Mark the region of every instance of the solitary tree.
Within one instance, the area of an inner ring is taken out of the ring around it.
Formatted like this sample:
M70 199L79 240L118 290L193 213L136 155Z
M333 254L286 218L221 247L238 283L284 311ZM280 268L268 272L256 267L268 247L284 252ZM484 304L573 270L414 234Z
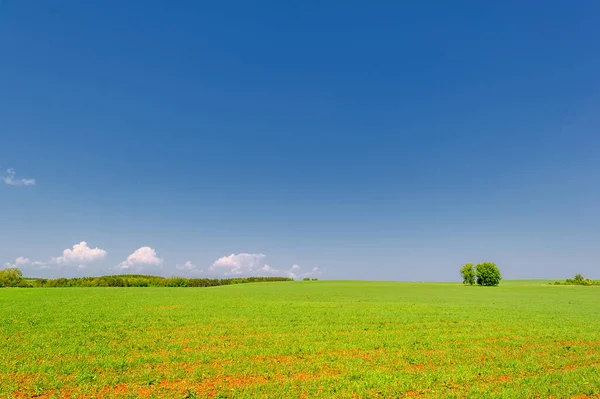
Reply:
M473 285L475 282L475 273L474 269L473 264L469 263L470 264L465 264L460 270L461 275L463 279L463 283L466 284Z
M475 273L478 285L489 286L497 286L502 278L500 271L494 263L488 262L477 264Z

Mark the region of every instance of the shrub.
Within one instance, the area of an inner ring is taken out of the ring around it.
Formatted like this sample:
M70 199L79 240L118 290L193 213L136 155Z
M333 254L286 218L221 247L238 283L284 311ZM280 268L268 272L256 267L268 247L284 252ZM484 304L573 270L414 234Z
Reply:
M475 272L478 285L487 286L497 286L502 278L500 271L497 266L493 263L489 262L479 263L475 268Z
M34 285L34 287L44 287L47 283L48 280L46 279L35 279L33 283Z
M168 278L166 281L166 286L169 287L186 287L188 286L187 279L183 278L175 277L171 277L173 278Z
M568 285L599 285L599 283L587 278L585 278L580 274L576 274L574 278L572 279L566 279L565 283L563 284Z
M18 284L17 287L24 288L33 288L33 285L28 281L24 279L21 279Z

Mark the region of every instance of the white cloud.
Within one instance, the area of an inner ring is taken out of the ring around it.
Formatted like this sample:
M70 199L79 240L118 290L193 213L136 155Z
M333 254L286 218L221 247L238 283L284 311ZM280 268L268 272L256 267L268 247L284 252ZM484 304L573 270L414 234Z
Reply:
M176 267L179 270L187 271L195 269L196 267L191 261L187 261L183 264L177 264Z
M197 265L194 265L191 261L187 261L183 264L178 264L176 265L176 269L181 271L184 272L194 274L199 274L203 272L203 270L199 269L198 269Z
M119 264L119 268L125 270L141 270L145 266L158 266L162 265L163 260L157 257L156 252L153 248L147 247L141 247L133 253L129 255L127 259Z
M271 267L270 265L266 264L260 268L259 271L259 272L272 273L276 273L280 272L278 270Z
M291 278L296 279L300 270L300 266L296 264L292 265L289 270L281 270L263 262L266 255L259 253L240 253L238 254L233 254L219 258L213 264L208 270L210 272L221 272L225 275L234 275L257 276L274 275L287 276Z
M60 264L64 264L79 263L80 267L88 263L89 263L106 258L107 252L104 250L100 249L97 247L93 249L88 247L87 242L83 241L78 244L73 245L73 249L65 249L63 252L63 256L59 257L53 259L55 263Z
M14 169L10 168L6 170L6 176L2 176L0 179L6 184L8 185L19 186L31 186L36 184L36 183L35 179L15 179L15 177L16 173Z
M240 254L233 254L217 259L209 269L211 271L223 271L225 275L239 275L255 273L261 269L261 263L265 256L264 254L238 253Z
M86 268L86 264L88 264L98 260L104 259L107 255L107 251L97 248L89 248L86 242L84 240L78 244L73 245L73 249L65 249L63 252L63 256L50 258L52 259L46 262L33 261L26 257L21 256L16 259L14 263L5 263L4 267L14 267L33 270L50 269L52 265L66 265L77 264L79 269Z
M28 258L20 256L20 257L16 258L15 262L13 263L8 262L4 264L4 268L27 268L31 267L34 269L44 269L50 267L44 262L32 261Z
M20 256L22 257L18 257L15 261L15 265L18 267L19 266L27 265L31 264L31 260L28 258L24 257Z
M322 271L317 267L312 267L314 268L310 271L303 274L304 277L311 277L318 276L322 274Z
M286 271L288 277L294 279L298 278L297 274L300 268L300 266L296 264L295 264L293 265L292 265L291 269L290 269Z

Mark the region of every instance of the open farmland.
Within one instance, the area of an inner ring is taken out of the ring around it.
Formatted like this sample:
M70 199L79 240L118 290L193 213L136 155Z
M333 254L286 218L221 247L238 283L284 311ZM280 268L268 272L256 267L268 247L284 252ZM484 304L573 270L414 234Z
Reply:
M493 288L447 283L417 283L313 281L245 284L210 288L49 288L0 290L0 397L86 398L303 397L310 398L433 397L600 397L600 287L553 286L541 281L507 281Z

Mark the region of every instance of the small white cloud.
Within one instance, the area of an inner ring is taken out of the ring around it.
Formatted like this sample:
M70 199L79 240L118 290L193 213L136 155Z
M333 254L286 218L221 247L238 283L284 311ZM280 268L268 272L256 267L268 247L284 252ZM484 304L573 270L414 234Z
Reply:
M16 267L16 264L9 262L7 262L3 264L3 268L12 268Z
M266 264L260 268L259 271L259 272L272 273L276 273L280 272L278 270L271 267L270 265Z
M191 261L187 261L183 264L178 264L176 265L176 269L186 273L193 274L199 274L203 272L203 270L199 269L198 269L197 265L193 264Z
M294 264L290 269L286 271L287 277L294 279L298 278L297 273L299 272L300 268L300 266L296 264Z
M310 271L303 274L304 277L311 277L318 276L322 274L322 271L317 267L312 267L314 268Z
M16 259L14 263L7 262L4 265L5 268L31 268L36 270L49 268L45 262L32 261L28 258L20 256Z
M15 179L16 173L14 169L10 168L6 170L6 175L1 177L2 180L5 184L15 186L31 186L36 184L36 183L35 179L24 179L26 178L19 179Z
M179 270L185 271L189 271L197 268L196 267L191 261L187 261L183 264L177 264L176 267Z
M129 255L127 259L119 264L119 268L125 270L141 270L145 266L158 266L162 264L163 260L157 257L155 250L149 247L141 247L133 253Z
M255 272L261 268L261 263L265 256L264 254L238 253L240 254L233 254L217 259L209 269L211 271L223 271L225 275L236 275L249 274Z
M73 245L73 249L65 249L63 252L63 256L59 257L53 259L55 263L60 264L64 264L79 263L80 269L82 265L106 258L107 252L104 250L100 249L97 247L93 249L88 247L87 242L83 241L78 244Z
M30 259L25 257L21 257L23 256L19 257L15 260L15 264L17 267L20 266L28 265L32 263Z

